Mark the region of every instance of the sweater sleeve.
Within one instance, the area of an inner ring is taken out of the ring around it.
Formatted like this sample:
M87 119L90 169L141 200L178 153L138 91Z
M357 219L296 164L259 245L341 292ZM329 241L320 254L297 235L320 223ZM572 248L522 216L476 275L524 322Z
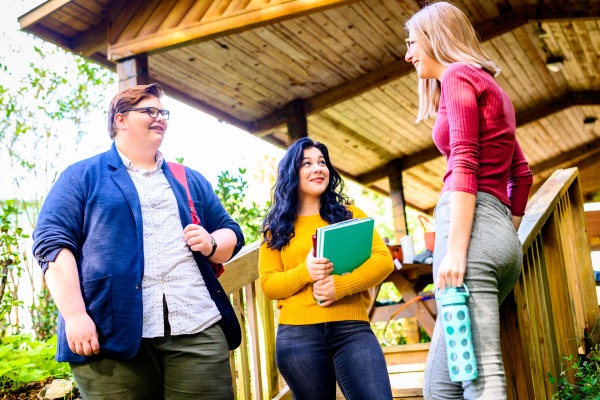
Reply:
M511 211L514 216L523 216L528 199L529 193L533 180L532 172L529 167L518 142L519 141L515 141L515 145L513 153L513 157L511 167L508 183L507 192L511 206Z
M477 194L478 184L480 150L479 143L479 110L477 96L477 75L468 67L460 64L449 67L445 72L442 79L441 88L444 94L444 103L446 107L449 129L449 145L450 151L449 158L453 161L450 167L452 171L452 181L451 190Z
M364 291L382 282L394 269L393 260L387 247L378 233L374 229L371 257L359 267L349 274L341 275L334 275L335 295L336 301L348 296ZM352 206L351 209L354 218L364 218L368 216L363 211L356 207Z
M284 270L280 251L267 247L267 243L263 239L259 252L259 277L262 290L268 299L273 300L285 299L295 294L308 284L313 282L309 274L305 262L294 268Z

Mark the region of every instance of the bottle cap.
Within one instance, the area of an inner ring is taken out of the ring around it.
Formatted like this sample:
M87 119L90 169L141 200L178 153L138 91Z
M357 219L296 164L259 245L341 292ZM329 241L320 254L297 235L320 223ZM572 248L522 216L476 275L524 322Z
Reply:
M467 287L464 285L458 288L450 287L443 290L437 289L436 292L436 296L440 301L442 305L457 304L464 304L469 296L469 292Z

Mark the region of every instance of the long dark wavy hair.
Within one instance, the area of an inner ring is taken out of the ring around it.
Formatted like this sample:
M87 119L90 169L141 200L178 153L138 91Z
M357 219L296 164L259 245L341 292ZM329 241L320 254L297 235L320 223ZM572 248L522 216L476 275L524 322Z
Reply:
M282 250L295 235L293 224L297 217L299 176L299 172L304 156L304 149L317 148L322 153L329 171L329 184L321 196L320 214L322 218L330 224L353 218L346 206L350 203L345 193L345 186L341 177L331 163L327 148L324 144L316 142L309 138L302 138L291 145L280 162L278 168L278 177L273 189L273 196L270 207L262 225L262 232L268 247L277 250Z

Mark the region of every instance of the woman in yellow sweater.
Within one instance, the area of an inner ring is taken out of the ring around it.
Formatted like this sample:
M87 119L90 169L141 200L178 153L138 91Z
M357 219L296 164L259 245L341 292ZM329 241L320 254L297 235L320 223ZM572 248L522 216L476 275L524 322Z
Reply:
M263 224L263 241L259 254L260 283L265 294L269 299L276 300L279 311L279 323L276 346L277 366L296 400L335 400L336 380L346 399L393 399L385 360L380 346L370 326L367 311L370 301L368 289L382 282L393 269L393 263L388 250L380 236L374 231L371 257L351 273L343 275L331 275L333 264L326 259L313 257L312 236L318 228L348 219L366 217L364 212L348 203L348 199L343 193L344 185L340 176L331 164L326 145L302 137L289 148L280 163L271 206Z

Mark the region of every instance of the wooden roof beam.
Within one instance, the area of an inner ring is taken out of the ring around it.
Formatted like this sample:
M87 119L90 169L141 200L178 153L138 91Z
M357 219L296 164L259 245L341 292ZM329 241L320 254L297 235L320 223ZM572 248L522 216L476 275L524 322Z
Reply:
M593 0L586 0L569 3L543 3L531 4L526 9L528 21L543 21L552 22L557 21L588 20L600 18L600 2Z
M88 58L93 54L99 51L106 50L107 44L106 38L107 32L107 27L105 22L104 22L73 38L69 38L47 28L43 23L44 18L71 2L73 0L51 0L46 2L24 15L18 18L20 29L32 33L41 38L56 45L81 56Z
M117 37L113 43L109 44L109 51L108 58L112 60L127 58L139 53L150 53L174 48L249 30L259 27L306 15L333 7L337 7L349 4L359 0L292 0L247 11L237 12L232 15L219 18L215 18L205 22L200 21L146 36L120 42ZM133 18L127 23L133 26L139 22ZM199 2L208 0L195 0Z
M46 41L64 49L67 51L72 51L71 47L72 43L69 38L45 27L44 25L40 24L36 24L27 28L27 32L31 33L40 38Z
M185 93L180 91L169 85L151 78L151 81L159 83L164 90L165 94L172 98L204 112L212 116L221 121L226 122L242 130L247 130L247 123L232 116L220 110Z
M583 105L600 105L600 91L583 91L567 93L556 99L551 99L541 106L531 110L524 111L516 115L517 127L526 125L530 123L574 106Z
M532 173L537 174L558 167L565 163L579 159L582 161L580 157L585 157L585 159L589 159L593 156L593 162L597 161L598 153L600 153L600 137L566 152L564 152L554 157L532 166L531 167ZM576 162L571 165L568 166L578 166Z
M505 33L513 30L531 21L544 21L548 22L582 20L590 20L600 18L600 2L587 0L571 3L545 3L531 4L521 8L513 9L510 6L500 10L502 15L475 27L482 41L486 41Z
M577 167L580 172L580 177L588 168L596 170L599 163L600 149L600 139L590 142L570 151L574 157L573 159L566 159L562 154L532 167L538 173L542 173L551 169L560 167L564 168ZM534 178L534 182L530 192L531 195L537 191L543 184L548 177ZM589 184L581 186L582 194L585 197L591 193L600 190L600 186L591 186Z
M49 0L31 10L22 16L18 17L18 21L20 25L20 29L25 30L39 23L43 19L49 15L53 13L72 1L73 0Z
M560 111L579 105L600 105L600 91L593 91L589 92L581 92L569 93L558 99L552 100L538 108L520 113L516 115L517 127L523 126L534 121L541 119ZM369 185L387 176L389 167L392 163L399 162L403 165L404 170L432 160L441 156L437 148L433 145L415 154L395 159L384 165L359 176L356 178L358 182L364 185Z
M432 146L412 155L403 157L397 158L387 163L383 166L360 175L356 177L357 182L364 185L369 185L379 180L389 176L390 172L400 166L402 170L406 170L420 164L442 156L436 146Z
M403 59L384 66L379 69L372 71L353 80L339 85L306 100L306 110L309 115L340 103L368 91L414 72L414 67ZM527 22L526 12L522 10L518 12L511 12L496 18L478 27L477 30L484 41L500 35ZM270 115L253 122L250 126L250 132L259 134L282 125L288 112L289 103Z
M71 40L71 51L85 58L89 58L93 54L97 52L106 51L107 47L107 28L105 23L103 22L93 28L88 30L84 33L76 37Z
M366 74L352 81L341 84L315 96L305 100L306 110L308 115L312 114L359 95L367 91L380 86L409 74L414 71L414 67L409 63L403 60L398 60L379 69ZM289 113L288 109L294 100L271 114L250 124L250 133L260 134L268 130L273 129L285 123L286 117Z

